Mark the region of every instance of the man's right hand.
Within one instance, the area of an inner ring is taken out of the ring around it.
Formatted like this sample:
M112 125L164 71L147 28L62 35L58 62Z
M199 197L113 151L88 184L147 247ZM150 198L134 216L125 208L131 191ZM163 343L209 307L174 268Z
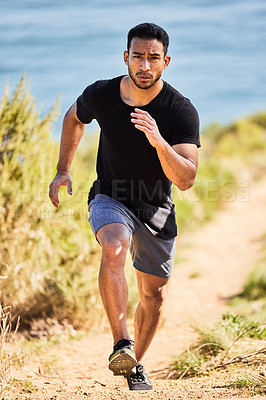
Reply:
M65 186L67 187L67 191L69 195L72 195L72 178L70 173L66 171L58 171L55 177L51 183L49 187L49 196L52 203L57 209L59 205L59 200L58 193L61 186Z

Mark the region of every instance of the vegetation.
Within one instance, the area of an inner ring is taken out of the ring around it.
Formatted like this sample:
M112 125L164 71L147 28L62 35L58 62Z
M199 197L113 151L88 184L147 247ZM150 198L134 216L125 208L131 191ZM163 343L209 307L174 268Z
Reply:
M266 234L262 239L262 254L261 258L259 262L254 268L247 280L245 284L241 293L231 299L230 306L240 315L249 318L255 318L260 321L266 321Z
M266 382L265 375L262 373L251 372L253 373L244 373L240 376L239 376L232 382L228 385L229 390L230 388L247 389L250 396L261 395L265 394L266 392L265 386Z
M201 376L217 370L223 370L236 365L253 366L257 368L265 366L266 360L266 323L261 323L243 318L230 313L223 315L222 321L219 321L213 328L193 325L195 330L198 334L198 341L184 352L176 357L172 370L171 376L174 378L185 378L193 376ZM261 381L265 382L265 378L261 377ZM262 393L266 393L266 390Z
M195 324L193 326L198 335L198 341L177 357L168 376L175 378L197 377L226 370L233 375L236 370L237 377L225 387L230 388L244 388L249 395L266 394L265 366L266 362L266 235L262 239L262 257L248 278L240 294L231 299L229 306L232 311L227 314L223 315L222 321L217 322L212 328ZM194 187L190 196L196 204L187 203L186 213L181 221L186 220L188 215L193 216L193 221L198 221L198 214L202 222L211 218L216 210L227 201L239 200L247 201L249 197L249 187L251 182L265 176L266 124L266 113L259 113L236 122L227 127L216 124L209 126L205 131L203 137L204 147L198 175L198 183ZM200 183L202 178L203 187ZM212 181L213 187L209 186ZM184 210L180 209L180 214Z
M265 283L266 277L266 235L263 239L262 257L260 263L254 269L248 278L241 293L233 298L230 302L230 306L233 311L223 315L222 320L218 322L212 327L208 327L195 324L193 326L198 335L197 342L177 357L172 367L172 371L170 375L175 378L182 378L194 376L202 376L218 370L230 369L231 372L236 365L238 367L237 378L227 385L228 388L245 388L251 395L258 394L266 394L266 380L264 371L266 362L266 287Z
M192 188L186 192L181 192L174 188L174 198L176 205L177 220L180 230L195 229L201 224L211 220L217 210L222 207L228 202L238 200L243 201L247 201L249 197L250 185L252 180L257 180L264 176L266 171L265 157L266 143L266 112L262 112L257 114L247 117L233 123L228 126L217 124L212 124L204 129L201 136L202 147L199 153L200 158L198 172L195 184Z
M86 207L88 192L95 175L96 136L85 137L73 163L72 172L74 184L72 197L67 196L65 188L61 189L60 196L61 203L59 209L54 209L48 198L48 185L54 177L59 145L51 138L51 128L58 111L58 104L42 118L29 92L24 75L10 98L7 86L0 104L0 248L0 275L5 278L1 280L1 302L4 308L11 305L13 314L21 316L20 327L30 329L36 319L56 320L63 325L65 320L75 328L94 326L102 320L103 312L98 292L97 282L99 255L99 246L93 237L88 225ZM225 201L231 201L240 195L241 183L240 169L245 165L257 179L266 170L262 158L265 154L266 113L261 113L236 122L228 127L217 125L209 127L202 135L203 148L200 152L200 166L196 183L192 189L185 193L174 190L178 224L181 231L194 228L211 219L215 211L223 205ZM133 288L130 292L129 316L133 312L136 301ZM128 268L129 282L133 282L132 269Z
M23 363L24 357L20 349L14 344L17 328L18 330L18 323L13 327L13 319L11 313L10 307L2 308L0 303L0 394L2 398L3 393L6 388L11 382L13 378L13 372L15 367L19 366Z
M1 227L0 242L0 275L6 276L1 288L1 300L3 307L12 306L12 313L21 316L21 327L29 327L33 319L53 317L62 322L66 319L76 327L83 326L92 322L99 313L92 313L100 304L97 300L96 269L92 262L95 245L87 225L87 215L81 211L86 208L86 195L92 179L92 173L88 171L95 149L88 153L89 163L83 154L77 157L73 173L75 185L73 197L69 200L65 194L61 194L61 206L58 210L54 209L48 198L48 186L55 173L55 166L58 155L58 146L51 138L51 124L57 113L57 105L44 117L40 118L40 112L35 110L35 103L28 90L23 76L10 101L7 87L0 104L0 223ZM79 179L75 179L77 174Z

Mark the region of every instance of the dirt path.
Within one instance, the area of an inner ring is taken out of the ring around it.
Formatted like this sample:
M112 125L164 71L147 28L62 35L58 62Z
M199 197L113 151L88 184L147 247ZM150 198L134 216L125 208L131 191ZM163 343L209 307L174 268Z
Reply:
M177 244L177 252L183 261L177 264L168 288L168 297L163 324L146 357L144 364L154 385L154 391L150 393L132 393L127 390L122 377L114 378L107 368L107 358L112 348L112 341L109 333L92 333L81 340L64 343L51 350L47 356L48 360L56 359L58 366L54 374L43 376L39 360L32 360L23 370L21 378L30 380L38 390L28 394L20 390L7 393L5 399L65 399L137 399L204 399L236 397L236 393L222 388L214 389L182 386L172 380L163 380L158 378L158 372L166 368L173 356L180 353L193 339L193 333L190 324L193 319L207 323L219 318L223 312L227 310L226 298L239 292L244 281L258 259L261 244L260 240L266 229L266 181L257 185L251 185L249 193L243 196L240 192L234 201L226 204L225 209L217 214L214 220L197 232L179 237Z

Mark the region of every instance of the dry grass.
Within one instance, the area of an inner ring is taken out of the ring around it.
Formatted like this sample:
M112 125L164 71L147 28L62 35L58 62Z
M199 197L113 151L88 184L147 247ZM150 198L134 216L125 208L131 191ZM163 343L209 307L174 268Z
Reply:
M23 359L23 353L15 348L18 346L14 346L14 342L15 338L19 325L19 321L18 317L15 324L15 328L13 328L14 319L11 314L11 307L7 307L3 308L0 302L0 395L2 396L4 391L9 385L12 381L14 372L17 367L22 365Z
M180 379L189 377L206 375L216 370L224 370L230 366L235 365L266 366L266 337L265 322L260 323L256 323L245 318L228 313L223 315L223 319L217 323L213 328L203 327L199 324L194 326L194 330L198 333L198 337L197 342L177 357L172 369L167 377Z

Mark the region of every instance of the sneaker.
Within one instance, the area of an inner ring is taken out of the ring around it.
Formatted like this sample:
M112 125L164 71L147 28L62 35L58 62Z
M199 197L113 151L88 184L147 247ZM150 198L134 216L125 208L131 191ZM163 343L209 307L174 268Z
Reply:
M136 367L136 373L133 375L127 376L127 380L128 384L130 390L138 390L136 391L145 390L150 390L154 389L150 381L144 368L141 364L137 364Z
M109 370L113 371L114 375L122 375L126 376L134 373L133 372L132 369L136 366L137 362L134 351L133 347L134 345L134 341L126 339L121 339L114 347L113 353L109 356Z

